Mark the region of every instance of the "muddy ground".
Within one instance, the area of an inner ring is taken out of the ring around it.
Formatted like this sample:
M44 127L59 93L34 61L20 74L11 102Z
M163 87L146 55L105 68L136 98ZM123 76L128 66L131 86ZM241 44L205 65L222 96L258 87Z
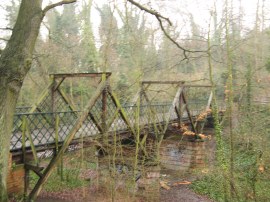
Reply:
M196 179L193 175L192 178L188 176L190 175L180 176L173 171L163 171L161 177L161 182L165 182L169 189L162 188L162 185L156 193L151 194L155 197L150 198L144 195L141 195L139 191L137 192L135 196L131 194L127 194L121 191L121 189L116 191L115 201L122 202L130 201L139 202L150 201L175 202L214 202L205 196L199 195L193 191L189 188L190 184L182 184L183 182L192 183L192 181ZM112 196L108 188L91 186L91 187L78 188L71 190L67 190L59 192L50 192L50 193L43 191L37 201L40 202L79 202L83 201L88 202L107 202L112 201Z
M41 202L69 202L73 201L98 202L107 202L112 201L112 200L108 198L104 198L104 194L101 192L97 192L92 189L87 189L84 191L88 192L85 197L82 197L82 189L76 189L72 191L68 191L60 193L53 193L47 194L43 193L41 197L36 201ZM169 190L166 190L161 188L160 193L160 201L165 202L178 202L176 201L183 202L213 202L213 201L204 196L201 196L195 193L191 190L189 189L187 185L180 185L182 186L173 187ZM134 201L138 202L143 201L141 202L146 201L148 200L142 197L134 197L136 198L128 197L122 197L118 195L118 197L114 200L119 202Z
M137 202L152 201L159 202L157 201L168 202L213 202L213 201L204 196L199 195L194 192L190 189L190 183L199 178L204 171L209 169L209 165L213 164L214 154L209 156L208 157L208 166L204 167L199 166L196 170L188 168L186 171L175 170L171 170L167 167L163 166L160 171L160 182L161 186L156 189L149 194L145 190L141 191L139 187L138 190L128 193L122 190L126 190L126 184L119 185L115 192L115 196L111 195L112 191L109 187L109 183L104 182L97 186L92 184L91 186L78 188L71 190L67 190L59 192L49 192L43 191L40 195L37 201L40 202L79 202L83 201L88 202L107 202L111 201L126 202ZM211 154L215 147L215 142L210 140L206 150ZM172 152L172 157L175 158L175 152ZM208 134L214 134L211 130ZM90 180L95 181L95 178Z

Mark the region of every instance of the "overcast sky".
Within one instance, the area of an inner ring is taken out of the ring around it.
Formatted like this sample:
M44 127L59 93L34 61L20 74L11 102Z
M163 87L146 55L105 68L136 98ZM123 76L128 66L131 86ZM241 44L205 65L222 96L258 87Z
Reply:
M164 16L169 17L170 19L177 28L183 38L190 33L190 25L189 18L191 13L194 18L195 23L199 25L202 33L208 33L208 26L210 18L210 11L214 9L215 2L219 20L220 21L222 17L222 12L225 6L225 0L137 0L142 4L148 7L150 7L160 12ZM259 16L262 12L262 2L264 1L264 9L265 23L264 27L269 27L270 11L270 0L228 0L229 2L233 2L233 7L232 7L234 19L239 16L239 11L241 10L243 16L242 23L243 29L241 34L245 34L248 30L253 28L255 22L257 5L258 1L260 6L259 9ZM105 3L111 2L111 5L116 4L119 8L124 10L124 0L93 0L94 4L100 6ZM96 36L98 35L97 30L100 20L98 13L94 8L92 11L92 22L95 29ZM149 19L149 20L155 26L159 26L155 18L149 14L145 14Z
M210 17L210 10L213 10L214 2L216 2L217 7L218 15L221 16L222 10L224 8L225 0L163 0L137 0L141 3L158 11L165 16L168 16L171 20L181 31L183 35L187 34L190 30L188 19L190 13L192 14L196 23L200 25L201 31L206 32L208 25ZM240 6L239 2L241 2L242 11L244 15L243 22L243 26L247 28L252 28L254 24L255 20L256 9L258 0L234 0L233 10L235 16L239 16L239 10ZM99 13L97 11L94 7L110 2L111 5L117 5L120 9L124 9L124 0L93 0L92 17L91 15L95 36L99 35L98 34L98 28L100 21ZM265 27L269 27L269 21L270 17L269 15L270 1L264 0L265 23ZM0 10L0 26L5 28L6 24L5 17L5 12L2 10ZM152 23L155 25L156 21L151 15L147 15ZM0 6L3 6L11 1L2 1ZM43 6L48 4L49 0L44 0ZM78 6L82 1L78 0ZM263 0L259 0L260 4L262 4ZM0 32L2 38L4 33ZM121 26L120 20L118 25ZM58 2L54 0L50 2ZM60 10L62 8L57 8ZM260 8L260 13L262 12ZM43 28L43 32L45 32Z

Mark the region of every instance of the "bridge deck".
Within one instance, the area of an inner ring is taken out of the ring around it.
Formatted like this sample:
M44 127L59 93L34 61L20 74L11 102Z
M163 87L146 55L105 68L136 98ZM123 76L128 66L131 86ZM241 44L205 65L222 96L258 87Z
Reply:
M60 142L64 141L66 137L74 125L76 119L80 112L75 112L70 111L70 112L41 113L17 113L15 117L13 133L11 140L11 145L10 147L11 151L19 151L22 147L22 129L21 124L24 118L27 120L28 124L29 132L35 146L40 146L49 145L55 142L55 125L50 123L52 123L54 118L57 116L59 117L59 121L58 132L59 137L58 141ZM75 139L82 137L95 136L100 134L99 130L94 123L89 117L83 124L75 136ZM169 105L153 105L154 109L159 109L159 111L164 111L164 113L160 112L154 115L155 124L161 124L165 122L165 117L168 116L168 112ZM108 131L109 132L115 132L128 131L128 128L123 119L118 116L112 123ZM143 128L154 123L153 120L148 120L151 118L145 114L145 110L146 106L142 106L141 114L139 120L140 128ZM133 128L137 124L135 118L135 110L138 108L134 106L123 107L127 113L130 122ZM177 115L173 112L170 116L170 121L174 121L177 119ZM26 147L30 147L30 141L28 137L26 139ZM183 116L183 119L187 119L187 115L186 112ZM195 114L196 112L192 113Z

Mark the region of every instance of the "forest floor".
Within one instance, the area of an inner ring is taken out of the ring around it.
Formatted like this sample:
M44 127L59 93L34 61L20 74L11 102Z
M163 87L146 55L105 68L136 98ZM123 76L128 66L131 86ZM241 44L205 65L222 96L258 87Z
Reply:
M187 173L183 173L179 175L179 173L175 171L170 171L166 170L162 172L163 176L166 175L166 177L163 181L167 181L170 188L171 189L167 190L163 188L160 189L160 201L169 202L199 202L214 202L205 196L200 195L194 192L190 187L190 186L194 180L198 179L198 173L193 172Z
M97 179L98 173L94 170L89 169L87 172L91 179L89 179L89 184L75 188L65 188L55 192L53 187L48 191L43 190L38 198L37 202L100 202L107 202L111 201L124 202L137 202L152 201L159 202L157 201L168 202L214 202L205 196L202 196L194 192L191 188L192 182L202 177L204 173L208 173L210 169L206 168L189 169L185 171L165 169L165 167L161 167L159 181L160 187L157 180L157 186L151 191L145 190L145 188L141 189L138 184L136 191L127 191L128 187L127 181L121 183L112 188L110 186L109 175L100 175L99 179ZM59 184L58 187L64 186L64 184ZM116 180L121 181L121 179L119 180L116 176ZM212 135L212 132L208 133Z
M166 185L168 185L167 189L160 187L159 193L153 193L154 196L153 199L140 195L136 194L135 196L129 195L117 190L114 201L123 202L130 201L139 202L150 201L179 202L213 202L213 201L204 196L199 195L193 191L189 187L193 180L196 180L196 177L187 175L180 175L170 171L169 172L163 171L162 174L162 178L161 182L166 182ZM107 187L101 187L89 186L87 187L83 187L67 190L69 189L58 192L49 192L43 191L37 201L38 202L72 202L70 201L79 202L83 202L81 201L90 202L106 202L113 201L110 192Z
M82 188L78 188L78 189L67 191L69 190L58 193L57 192L53 193L44 193L38 198L37 202L67 202L74 201L81 202L79 201L92 202L106 202L113 201L109 198L102 193L102 191L97 192L90 188L85 190L85 192L88 192L84 198L82 194L83 193ZM169 190L161 189L160 192L160 201L167 202L213 202L213 201L204 196L199 195L194 192L188 188L188 185L181 185L183 186L173 187ZM122 202L131 201L141 202L146 201L144 198L136 197L134 199L130 198L128 198L118 195L115 200L116 201Z

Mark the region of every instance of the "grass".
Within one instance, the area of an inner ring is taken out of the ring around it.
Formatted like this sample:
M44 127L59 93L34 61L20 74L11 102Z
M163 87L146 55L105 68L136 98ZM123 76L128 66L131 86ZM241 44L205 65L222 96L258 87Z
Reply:
M258 179L256 183L256 196L253 194L251 185L245 180L241 179L242 178L238 175L235 179L236 187L239 198L238 199L234 198L233 199L229 199L229 201L255 201L255 197L257 201L264 202L270 201L270 181L262 176L261 175L261 179ZM223 179L220 172L220 174L214 173L212 173L208 175L203 177L203 178L192 183L191 188L196 192L202 195L206 195L210 198L216 201L221 202L225 201L225 197L223 185Z
M270 166L270 158L269 145L270 139L269 117L270 113L269 106L257 106L248 113L245 110L239 111L241 118L237 126L234 130L235 134L234 153L234 178L233 180L238 197L232 197L227 199L227 201L251 201L266 202L270 201ZM209 196L212 199L216 201L225 201L225 197L223 184L229 184L228 179L224 179L223 174L218 166L215 166L214 171L208 173L192 184L192 189L198 193ZM225 133L224 140L228 143L227 137ZM264 167L263 171L258 168ZM229 152L225 155L229 157Z
M216 201L224 201L224 191L221 181L222 183L222 177L220 174L216 174L212 173L203 177L199 180L194 181L191 185L191 188L196 192L202 195L206 195L210 198L215 200Z
M266 169L263 173L258 170L259 166L257 154L254 150L252 151L243 151L236 153L235 162L235 166L234 179L235 187L238 197L238 198L234 197L230 198L232 196L227 195L229 201L255 201L264 202L270 201L270 172ZM224 179L223 173L216 167L214 171L208 173L203 176L198 180L192 183L191 188L196 192L202 195L206 195L210 198L216 201L221 202L225 201L224 184L229 184L227 179Z
M70 189L72 189L89 185L90 181L82 178L80 175L83 170L95 170L96 168L96 163L92 162L83 161L83 164L81 161L77 156L73 154L69 154L64 159L63 173L63 177L61 180L61 177L57 170L57 168L55 168L52 174L47 181L44 186L44 190L48 192L56 192L65 190ZM31 172L30 173L30 182L32 187L37 183L38 177L35 173Z
M68 189L72 189L85 186L90 183L85 180L79 177L79 170L77 169L69 169L65 168L63 171L64 180L61 180L61 176L58 174L56 168L50 177L47 182L44 186L44 190L48 192L55 192L62 191ZM37 175L36 176L32 171L30 176L32 187L38 179Z

